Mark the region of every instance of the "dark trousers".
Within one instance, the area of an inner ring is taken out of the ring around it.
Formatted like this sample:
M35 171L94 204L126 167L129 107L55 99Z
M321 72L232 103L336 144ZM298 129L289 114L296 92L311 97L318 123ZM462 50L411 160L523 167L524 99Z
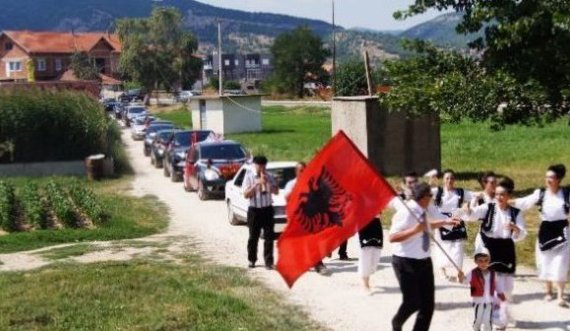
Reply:
M264 235L264 259L266 265L273 265L274 261L273 256L273 244L275 236L274 233L274 212L273 207L257 208L250 207L248 210L247 219L249 230L249 237L247 246L248 254L248 260L254 264L257 260L257 256L258 244L262 228Z
M401 331L404 323L413 313L418 312L413 331L420 331L429 330L430 325L434 310L435 300L435 292L433 268L431 258L420 260L393 256L393 260L392 265L403 295L403 301L397 313L392 320L393 331Z
M339 247L338 253L341 258L349 256L347 254L347 247L348 241L344 241Z

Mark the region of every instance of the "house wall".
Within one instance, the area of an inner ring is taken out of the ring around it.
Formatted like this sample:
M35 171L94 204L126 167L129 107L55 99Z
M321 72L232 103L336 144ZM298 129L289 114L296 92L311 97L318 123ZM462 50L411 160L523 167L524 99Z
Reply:
M99 58L106 60L104 65L102 73L106 75L112 75L113 71L113 62L116 61L116 57L113 56L112 52L112 48L106 41L100 40L92 49L89 53L89 55L93 60ZM115 65L116 67L116 62Z
M193 129L198 130L211 130L215 132L215 133L224 134L224 117L222 109L222 103L221 99L213 98L205 99L206 105L206 114L205 127L201 126L202 122L200 118L200 99L192 99L191 104L192 117Z
M0 38L0 79L8 79L27 80L27 73L26 64L29 58L28 54L21 48L17 44L13 43L7 36L3 35ZM7 66L9 61L20 61L22 64L22 70L18 72L12 72L8 77ZM6 43L12 42L12 50L6 50Z
M47 53L45 54L36 54L32 55L35 65L35 78L38 80L50 80L58 78L62 74L66 71L70 63L70 54L51 54ZM38 65L38 59L44 59L46 63L46 70L40 72ZM56 60L59 59L62 61L62 66L61 70L56 70Z

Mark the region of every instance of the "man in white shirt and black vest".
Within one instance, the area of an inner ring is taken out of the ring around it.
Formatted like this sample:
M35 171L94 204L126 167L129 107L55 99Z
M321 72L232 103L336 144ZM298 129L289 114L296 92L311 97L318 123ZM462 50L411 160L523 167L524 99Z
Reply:
M254 168L246 173L244 180L244 197L250 200L247 215L247 222L249 229L249 237L247 247L248 252L249 268L254 268L257 260L257 252L259 239L262 228L264 235L264 260L266 268L271 271L274 267L273 247L275 238L274 231L274 212L272 204L272 194L277 194L279 190L277 183L271 174L267 172L266 167L268 161L266 157L262 156L257 156L253 158Z
M408 202L406 207L399 208L393 217L390 232L389 239L393 246L393 268L399 283L403 296L403 301L392 321L393 331L400 331L406 321L413 313L418 312L413 331L419 331L429 330L434 309L435 299L435 292L433 268L430 250L430 234L433 229L445 226L450 228L460 223L458 220L447 218L438 212L430 203L432 198L430 186L425 183L417 183L412 190L412 199Z

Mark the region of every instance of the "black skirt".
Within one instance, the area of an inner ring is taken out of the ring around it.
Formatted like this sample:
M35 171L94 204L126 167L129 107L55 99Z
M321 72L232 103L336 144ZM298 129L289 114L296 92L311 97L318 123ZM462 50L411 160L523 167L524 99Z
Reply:
M516 255L514 241L511 239L505 239L491 238L487 236L481 231L481 237L485 246L489 250L491 257L491 269L497 272L510 274L514 274L516 270Z
M547 251L554 248L564 244L567 242L567 234L568 220L559 220L557 221L545 221L541 222L541 223L538 235L539 247L541 251Z

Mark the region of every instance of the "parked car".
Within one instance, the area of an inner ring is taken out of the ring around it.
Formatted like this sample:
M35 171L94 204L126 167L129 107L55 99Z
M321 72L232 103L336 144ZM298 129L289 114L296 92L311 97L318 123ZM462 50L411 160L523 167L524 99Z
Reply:
M246 172L254 167L254 165L247 163L237 173L234 178L226 183L225 190L228 220L233 225L247 224L247 211L249 202L244 196L242 187ZM296 162L269 162L267 165L267 171L273 175L277 182L280 189L279 193L273 196L273 205L275 213L275 233L282 233L287 220L285 207L286 203L283 190L285 186L290 180L295 178L295 172Z
M247 154L244 147L239 143L232 141L205 141L205 142L194 144L188 153L184 166L184 188L188 191L197 191L200 200L206 200L212 197L224 197L225 193L225 183L232 178L247 159Z
M177 182L182 180L183 176L186 157L186 154L189 148L195 143L203 141L210 136L215 134L209 130L201 130L199 131L181 131L174 134L166 149L163 161L163 172L166 177L170 177L172 182Z
M182 130L172 128L170 129L161 130L154 132L152 142L150 148L150 160L151 164L156 168L162 168L164 155L170 141L175 133Z
M121 120L122 119L123 111L124 113L125 104L120 102L117 102L114 107L114 111L115 117L117 120Z
M191 91L185 91L183 90L178 93L176 97L178 102L182 102L185 103L189 101L191 97L195 96L195 94Z
M143 152L145 156L150 156L152 144L155 136L158 131L170 129L174 129L174 123L167 121L158 121L158 120L151 123L147 128L145 132L145 135L143 143Z
M123 117L125 124L125 126L130 127L133 118L140 116L148 115L148 111L147 110L144 106L136 105L132 105L125 107L124 117Z
M122 102L124 102L143 101L146 94L146 92L142 89L132 89L124 92L119 95L118 99Z
M133 140L143 140L145 136L145 133L150 123L156 120L156 118L152 116L142 115L144 116L139 116L135 117L132 121L131 130L131 136Z

